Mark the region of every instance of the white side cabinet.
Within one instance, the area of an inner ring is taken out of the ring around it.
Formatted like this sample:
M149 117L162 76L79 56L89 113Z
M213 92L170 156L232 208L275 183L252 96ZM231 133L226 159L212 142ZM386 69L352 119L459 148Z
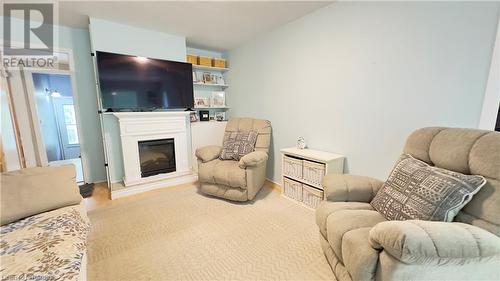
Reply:
M283 195L298 202L300 202L306 206L315 209L323 199L324 195L324 190L322 182L324 176L330 174L343 174L344 161L345 157L342 155L310 149L299 149L294 147L292 148L285 148L281 150L282 154L282 191Z
M191 123L192 150L192 166L193 172L197 173L198 169L196 156L195 155L196 149L206 146L211 145L215 145L222 146L223 137L227 123L225 120L220 122L216 121L200 121Z

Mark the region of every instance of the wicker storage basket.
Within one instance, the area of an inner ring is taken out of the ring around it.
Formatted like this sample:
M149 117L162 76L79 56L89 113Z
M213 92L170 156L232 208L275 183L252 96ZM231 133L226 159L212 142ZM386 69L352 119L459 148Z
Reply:
M297 182L287 178L283 178L284 191L283 192L286 196L293 199L298 201L302 201L302 197L303 193L302 188L302 184L299 182Z
M290 177L298 179L301 179L303 170L302 164L302 160L301 160L286 156L284 156L283 159L283 171L284 175Z
M213 59L212 60L212 66L214 67L225 68L226 66L226 60L224 59L219 58L215 58Z
M188 53L187 58L187 62L195 65L199 62L196 61L198 60L198 56L193 55L189 55Z
M319 187L323 186L322 185L322 180L325 174L325 165L320 163L312 162L307 160L303 160L303 172L302 177L304 181L310 184Z
M199 65L206 66L207 66L211 67L212 61L211 63L211 58L209 57L202 56L198 56L198 61L197 61Z
M302 185L302 202L306 205L310 207L315 209L321 202L323 199L323 191L317 189L306 185Z

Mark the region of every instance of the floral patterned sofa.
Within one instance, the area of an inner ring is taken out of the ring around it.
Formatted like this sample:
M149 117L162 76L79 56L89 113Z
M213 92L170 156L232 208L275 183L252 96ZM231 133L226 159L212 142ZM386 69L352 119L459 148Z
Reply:
M90 226L83 201L78 191L75 179L75 168L71 166L32 168L2 174L0 187L1 191L1 198L0 263L0 280L86 280L86 241Z

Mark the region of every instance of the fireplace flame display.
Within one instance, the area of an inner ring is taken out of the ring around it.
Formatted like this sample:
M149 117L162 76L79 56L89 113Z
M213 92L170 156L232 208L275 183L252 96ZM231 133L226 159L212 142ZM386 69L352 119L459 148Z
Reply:
M175 157L175 153L174 138L165 139L142 141L138 141L141 175L142 178L153 176L159 174L174 172L176 171Z

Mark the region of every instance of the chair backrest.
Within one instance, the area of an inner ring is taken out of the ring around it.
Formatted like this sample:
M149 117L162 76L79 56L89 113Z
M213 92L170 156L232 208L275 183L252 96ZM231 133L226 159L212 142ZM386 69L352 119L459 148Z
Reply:
M258 135L255 147L255 151L264 151L267 153L270 145L271 131L271 122L267 120L256 119L250 118L230 118L226 126L225 131L228 132L251 131L254 131L258 133Z
M430 127L417 130L408 137L403 152L411 155L416 158L438 167L466 174L482 175L487 179L487 183L459 213L455 220L480 227L500 236L500 132L472 129Z

